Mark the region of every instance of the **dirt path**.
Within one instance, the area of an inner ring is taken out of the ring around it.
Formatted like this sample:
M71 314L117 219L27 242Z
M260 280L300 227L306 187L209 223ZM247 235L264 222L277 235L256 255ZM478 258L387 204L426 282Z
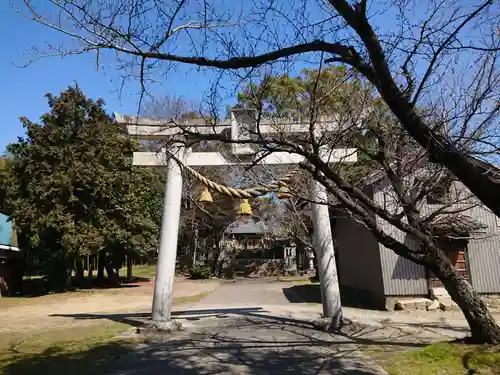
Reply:
M148 315L151 309L153 282L139 284L129 288L77 292L26 299L16 298L0 300L0 336L12 332L21 332L56 328L81 327L112 320L129 315L139 314ZM310 319L321 314L321 304L300 303L283 292L293 284L283 282L247 281L225 282L221 283L213 280L195 281L178 278L174 285L174 298L178 303L183 302L183 309L197 309L239 307L260 307L265 306L274 312L302 314L304 319ZM377 334L383 331L384 336L391 332L383 328L392 327L398 330L417 332L421 338L448 336L463 335L467 330L467 323L460 312L419 312L415 311L389 312L344 308L345 317L376 328ZM201 301L194 297L214 291ZM500 322L500 311L494 311L495 318Z
M11 299L3 307L0 303L0 334L5 334L9 332L17 332L91 325L107 320L106 315L125 313L149 313L151 306L153 287L153 282L126 288L92 291L85 291L25 299ZM195 281L180 279L174 285L174 298L179 302L189 302L189 298L212 291L217 288L218 283L213 281ZM95 317L95 315L104 315L101 319Z

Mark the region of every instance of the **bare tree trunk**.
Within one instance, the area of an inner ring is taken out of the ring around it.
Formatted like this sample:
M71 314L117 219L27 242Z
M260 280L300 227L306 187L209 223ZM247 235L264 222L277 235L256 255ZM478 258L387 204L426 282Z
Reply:
M414 104L403 91L399 89L393 77L385 54L378 36L367 20L360 22L353 15L353 10L344 1L331 1L333 6L361 38L367 50L373 70L365 70L362 64L354 64L357 69L361 68L361 73L374 84L386 103L408 133L416 141L428 152L432 160L440 163L445 166L490 209L498 216L500 216L500 183L496 177L497 173L496 169L477 161L469 155L465 154L453 144L453 142L429 127L417 113Z
M443 254L438 254L430 268L441 281L453 300L461 309L470 327L472 340L478 343L500 344L500 328L493 317L490 313L486 305L479 295L472 287L465 278L458 274L449 259Z
M451 142L441 135L433 131L427 126L423 122L416 114L414 110L410 105L397 90L396 88L388 89L382 87L381 92L386 102L413 139L414 139L429 152L431 159L440 163L448 168L471 192L498 216L500 216L500 184L494 177L494 168L484 165L457 149Z
M100 251L97 256L97 285L102 286L104 282L104 274L105 260L105 256L104 252Z
M75 273L76 283L78 287L83 287L85 283L83 260L84 259L78 258L76 259L75 260Z
M109 282L111 286L116 287L120 285L119 279L114 267L113 266L108 260L106 260L104 268L105 267L108 277Z
M131 255L126 255L127 271L127 275L126 277L128 282L132 281L133 277L132 259L130 256Z
M90 288L91 286L92 288L93 280L93 256L89 256L91 257L88 257L88 271L87 282Z
M221 231L219 235L214 242L214 246L216 253L213 259L213 272L215 276L220 276L223 270L224 266L229 254L226 248L226 244L221 243L223 239L226 226Z
M196 265L197 257L197 253L199 237L199 233L198 228L195 228L194 233L193 253L192 265L193 267Z
M215 276L220 276L221 273L223 269L224 263L226 259L227 255L225 249L226 248L221 249L220 246L216 246L217 251L217 255L214 258L213 272Z

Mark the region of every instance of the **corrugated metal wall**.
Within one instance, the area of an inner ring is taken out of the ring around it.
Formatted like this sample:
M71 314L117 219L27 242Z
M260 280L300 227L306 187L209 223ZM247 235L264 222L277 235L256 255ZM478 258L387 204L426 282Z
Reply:
M500 226L500 222L494 214L482 206L477 205L463 212L488 226L484 233L479 233L469 240L468 249L470 280L476 290L480 293L500 293ZM428 291L425 269L424 268L397 255L391 250L380 244L380 253L385 295L425 295ZM378 226L399 241L404 242L411 246L416 246L407 235L381 219L377 218ZM393 198L382 189L375 193L375 201L381 205L385 205L389 210L394 207ZM435 210L439 206L425 205L421 209L422 213L426 214ZM455 187L455 193L462 190L461 194L469 194L462 185L458 182Z
M334 236L339 270L339 277L342 285L374 293L380 296L384 295L381 271L381 264L378 251L378 242L371 232L364 226L353 219L348 215L344 215L340 213L335 213L336 217L333 232Z
M416 264L396 254L391 250L380 244L380 255L384 289L385 295L389 296L410 295L426 295L428 292L425 268ZM411 247L416 246L406 234L384 221L378 219L378 226L395 239L406 244Z
M470 275L470 281L477 292L482 293L500 293L500 228L498 218L491 211L481 206L471 208L469 215L488 226L485 233L479 233L469 240L468 247L468 255Z
M385 295L389 296L410 295L426 295L428 292L425 268L397 255L391 250L380 244L380 255ZM385 221L377 217L377 225L396 240L406 244L412 248L417 245L404 233ZM397 205L391 194L387 193L387 189L383 188L376 191L373 200L390 212L395 212Z

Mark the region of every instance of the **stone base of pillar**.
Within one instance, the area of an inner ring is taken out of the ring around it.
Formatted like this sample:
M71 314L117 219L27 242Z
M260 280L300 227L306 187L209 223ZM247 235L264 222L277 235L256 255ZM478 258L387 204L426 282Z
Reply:
M321 331L340 334L343 334L351 336L363 330L373 326L369 324L365 324L358 321L353 321L349 319L344 317L337 319L334 325L335 319L322 317L317 319L312 322L314 328Z
M315 329L320 330L326 332L339 333L341 330L344 323L344 319L340 316L338 317L333 317L335 318L327 317L322 317L317 319L313 321L313 325Z
M183 330L182 325L179 321L174 320L162 321L156 321L150 320L146 322L142 326L137 328L137 333L143 334L164 333L170 333L179 331Z

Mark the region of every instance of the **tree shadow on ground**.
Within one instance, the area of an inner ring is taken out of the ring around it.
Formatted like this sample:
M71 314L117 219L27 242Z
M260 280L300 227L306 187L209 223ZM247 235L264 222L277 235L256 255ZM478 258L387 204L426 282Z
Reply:
M173 374L195 375L238 374L285 374L316 375L327 374L350 375L383 375L376 363L358 352L359 345L372 345L401 344L401 339L392 333L384 339L373 340L366 337L378 337L377 331L383 329L372 327L351 327L350 332L337 335L316 331L305 321L274 316L259 307L242 309L190 310L175 312L178 318L196 317L201 320L211 319L209 326L191 327L187 330L166 335L135 335L135 341L116 341L95 345L83 351L69 353L57 348L51 348L39 354L13 352L15 360L3 367L3 375L26 375L37 374L66 375L69 371L73 375L168 375ZM76 319L98 319L107 318L120 321L124 318L134 320L147 317L147 314L107 315L80 314ZM426 346L424 342L412 347Z
M284 288L282 290L285 296L290 302L295 303L315 303L320 304L322 303L320 285L318 284L302 284L300 285L294 285L290 287Z
M290 287L281 289L285 296L291 303L299 303L320 304L322 303L320 285L318 282L313 284L306 284L294 285ZM341 288L340 294L342 306L366 309L373 309L374 307L369 301L363 298L359 298L356 294L345 288Z
M133 277L132 279L128 279L125 277L120 277L120 283L118 284L110 282L106 277L101 283L97 283L97 278L94 277L92 283L88 283L87 279L85 285L78 285L74 276L69 286L65 291L58 291L48 290L45 280L40 277L36 278L28 278L23 280L22 285L22 291L12 295L9 297L38 297L50 294L59 294L73 291L84 290L119 289L130 288L135 288L151 281L151 278L147 277Z
M470 334L470 328L463 326L451 326L445 322L437 322L415 323L405 322L404 324L394 323L395 326L402 325L411 328L427 330L452 330L457 333L461 336L465 337Z
M408 332L391 332L390 336L384 333L385 327L375 327L363 325L356 323L350 323L344 326L341 332L333 334L323 332L316 329L313 320L301 319L273 314L261 307L246 307L242 308L207 309L175 311L171 313L173 317L189 329L210 326L217 327L228 324L224 320L237 320L240 327L254 325L271 330L298 329L321 335L330 335L336 338L335 344L388 345L407 347L423 347L429 342L413 342L404 338L408 338ZM72 318L79 320L99 320L106 319L116 322L127 324L133 327L142 327L149 317L150 313L104 314L92 314L80 313L78 314L54 314L50 316Z
M333 354L324 352L315 353L309 341L286 343L267 342L241 339L226 339L221 343L221 335L217 332L212 334L206 333L193 334L188 337L177 337L165 342L149 343L146 348L132 348L124 343L116 342L98 346L84 352L65 354L48 351L38 355L27 355L4 368L3 375L23 375L40 374L63 375L71 371L72 375L111 374L144 375L157 375L182 374L186 375L211 374L299 374L303 375L322 374L360 375L377 374L373 369L356 369L359 358L352 356L349 350L337 351Z
M143 283L147 283L151 282L153 277L139 276L134 276L131 278L130 279L125 276L120 276L120 283L123 284L128 284Z
M187 374L217 374L232 373L265 374L377 374L375 362L367 357L360 357L358 350L362 350L377 359L381 353L386 359L408 349L422 348L437 340L432 338L432 333L437 330L453 330L463 335L468 334L466 329L452 327L444 322L416 323L381 322L376 326L363 325L355 322L347 325L337 335L314 330L313 319L301 319L294 315L276 315L259 306L239 308L186 310L172 312L174 317L184 325L185 331L153 339L144 347L131 351L135 354L113 362L114 374L126 375ZM88 314L54 315L82 319L107 319L139 327L149 318L149 313L134 313L130 314ZM31 372L15 372L16 366L12 365L6 375L25 375ZM449 341L452 337L441 336L440 341ZM114 352L115 347L107 348L102 349ZM294 336L283 340L283 335Z
M0 363L4 375L27 375L42 374L61 375L70 373L73 375L87 375L100 373L108 371L113 371L114 364L124 356L128 354L133 350L133 346L129 343L121 342L116 341L95 346L81 351L75 351L69 353L58 347L51 347L40 353L27 353L16 350L3 351L1 354L2 359ZM8 360L8 364L1 364L4 360Z
M144 341L133 346L123 342L113 342L93 347L83 352L65 354L48 350L42 354L21 356L17 361L5 367L3 374L8 375L49 374L54 375L65 374L71 369L72 375L108 374L135 375L183 374L187 375L210 374L291 374L311 375L316 374L365 375L382 374L381 370L369 359L360 354L353 340L340 336L314 330L309 323L305 321L274 316L259 308L240 309L192 310L176 312L176 316L180 319L195 317L201 320L210 319L210 325L193 326L186 330L166 335L142 336ZM108 315L107 318L117 321L140 319L145 314ZM102 319L106 315L79 314L75 319Z

